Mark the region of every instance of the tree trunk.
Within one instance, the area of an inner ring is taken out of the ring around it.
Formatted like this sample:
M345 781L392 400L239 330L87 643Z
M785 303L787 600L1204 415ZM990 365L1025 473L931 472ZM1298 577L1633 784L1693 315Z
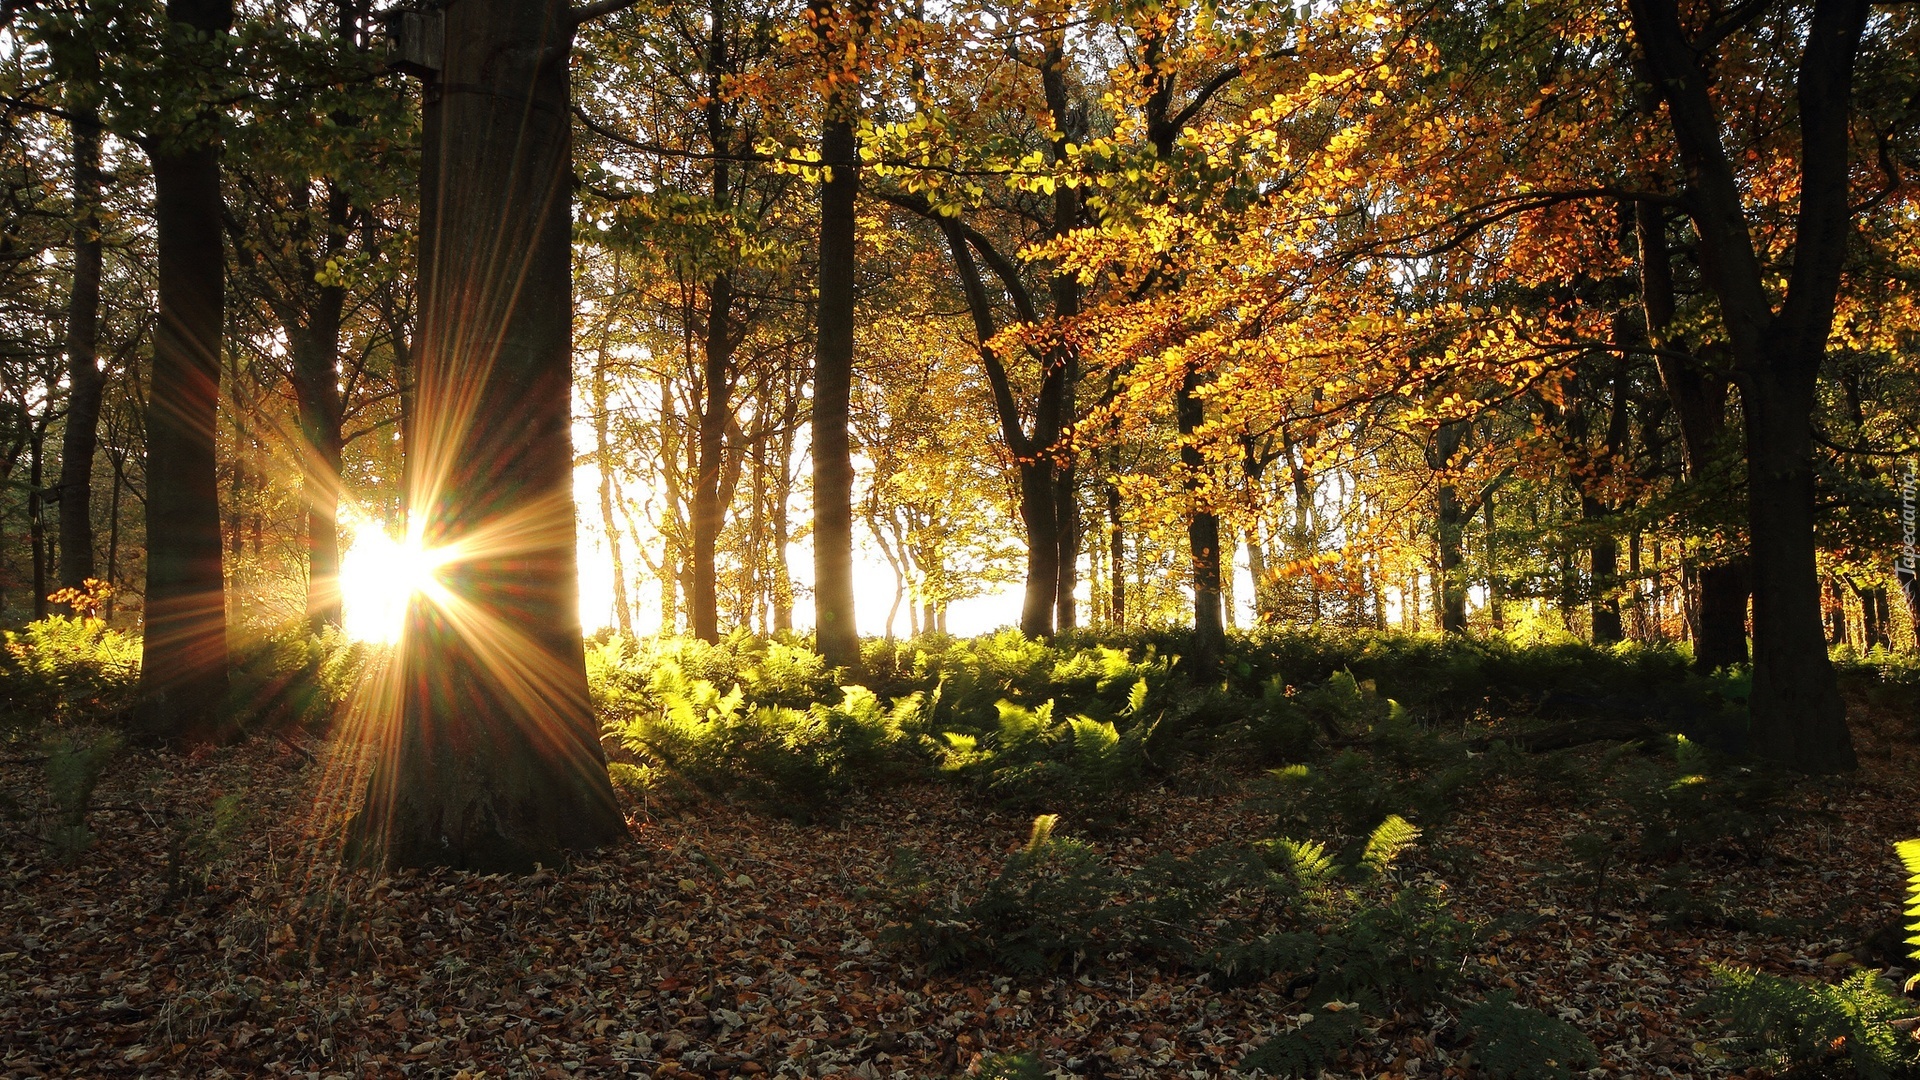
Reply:
M45 532L44 483L44 455L47 425L51 417L52 407L49 401L46 412L33 428L30 440L27 508L33 596L32 610L35 620L44 618L49 614L48 555Z
M853 475L848 427L854 345L856 230L856 204L859 180L856 145L850 103L841 103L822 129L821 159L831 167L831 176L822 186L818 269L818 318L812 411L816 638L819 650L829 666L857 669L860 659L853 590Z
M122 499L124 484L123 460L111 450L109 456L113 466L113 481L110 489L107 555L104 580L109 587L104 603L103 617L110 623L113 617L118 589L118 560Z
M1447 634L1464 634L1467 629L1465 563L1465 532L1467 521L1473 509L1460 498L1456 486L1445 477L1467 433L1464 421L1449 421L1440 425L1435 435L1435 451L1431 465L1442 477L1438 486L1437 509L1437 550L1436 605L1440 618L1440 629Z
M1724 125L1710 91L1709 77L1682 24L1677 0L1630 0L1631 24L1663 98L1686 177L1687 206L1699 238L1701 271L1716 297L1742 382L1748 458L1748 516L1753 596L1753 676L1750 702L1752 747L1757 754L1806 772L1827 773L1851 769L1857 764L1837 683L1822 640L1814 526L1812 416L1854 214L1849 191L1851 94L1854 69L1870 6L1865 0L1815 0L1795 81L1799 151L1799 193L1790 278L1777 310L1765 284L1770 273L1756 251L1740 183L1721 138Z
M1505 598L1503 582L1498 561L1498 544L1493 486L1489 486L1483 497L1482 503L1485 539L1488 606L1491 626L1496 632L1505 630L1504 609Z
M1198 373L1188 368L1176 393L1176 417L1181 440L1180 457L1189 498L1195 501L1188 511L1188 534L1191 563L1194 612L1193 677L1198 681L1212 678L1223 658L1225 641L1220 580L1221 571L1219 519L1212 507L1201 502L1209 486L1205 482L1206 461L1194 437L1204 421L1204 405L1197 393L1200 383Z
M412 599L400 655L401 717L381 748L362 811L351 825L349 856L359 862L517 872L621 840L626 829L612 792L587 691L578 607L570 423L571 350L569 12L560 0L464 0L445 9L444 69L426 91L422 180L420 296L412 513L421 541L445 561L430 584Z
M732 304L731 276L723 272L715 275L708 288L709 307L703 363L704 399L698 421L695 480L691 512L692 541L691 582L688 598L691 633L707 642L718 641L717 543L727 510L722 497L722 474L728 422L731 418L732 377L728 317Z
M1056 631L1070 629L1077 625L1077 599L1080 522L1075 486L1075 469L1070 462L1056 468L1053 504L1056 519L1057 577L1054 623Z
M1857 768L1846 715L1824 641L1814 527L1814 476L1812 454L1813 372L1799 378L1772 379L1765 370L1753 373L1743 395L1746 410L1754 638L1750 730L1754 752L1809 773L1832 773Z
M1724 376L1707 370L1670 329L1675 311L1675 293L1662 209L1646 200L1635 203L1636 234L1641 253L1642 299L1650 339L1657 349L1656 365L1680 429L1685 475L1690 483L1700 483L1723 467L1729 385ZM1749 590L1745 559L1733 558L1694 568L1689 628L1693 636L1694 666L1704 672L1744 664L1747 660L1746 612Z
M621 530L615 514L613 451L610 436L610 388L607 340L604 335L593 368L592 399L598 484L597 491L602 525L608 544L614 592L614 611L618 630L623 636L632 637L632 604L627 589L625 566L621 549Z
M152 153L158 264L158 318L147 408L146 582L141 683L141 724L152 736L194 742L221 739L230 734L223 715L228 688L228 659L215 438L219 399L225 275L219 149L212 113L205 111L178 129L156 136ZM224 35L234 17L230 0L168 0L168 19L205 35Z
M338 355L346 290L340 283L319 285L303 325L291 318L284 327L288 335L292 365L290 382L295 395L300 437L303 447L300 459L303 500L306 510L305 546L308 559L307 620L316 633L326 626L341 624L342 604L339 582L341 551L338 516L341 487L343 405L339 387ZM329 184L326 253L331 254L346 223L347 205L345 195Z
M100 305L103 252L98 211L102 181L100 162L102 129L96 114L89 110L72 118L74 226L73 241L74 272L69 298L66 336L69 394L62 448L59 503L60 583L67 588L78 588L95 575L94 536L92 520L92 478L104 381L98 358L98 316Z
M1121 495L1117 485L1108 484L1106 494L1110 570L1110 619L1115 627L1123 629L1126 623L1125 540Z

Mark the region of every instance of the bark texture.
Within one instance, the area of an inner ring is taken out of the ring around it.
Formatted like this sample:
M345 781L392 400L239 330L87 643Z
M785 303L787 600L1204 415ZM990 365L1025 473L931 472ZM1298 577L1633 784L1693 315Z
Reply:
M1818 0L1813 4L1795 84L1800 142L1800 195L1787 289L1776 309L1764 282L1772 271L1761 259L1750 228L1740 183L1722 139L1723 122L1711 95L1709 76L1682 20L1677 0L1630 0L1631 24L1663 98L1684 171L1687 208L1699 237L1701 270L1717 300L1740 377L1746 427L1748 517L1753 601L1753 664L1750 741L1755 753L1808 773L1832 773L1857 767L1843 704L1825 648L1815 554L1812 424L1816 385L1832 323L1850 222L1848 126L1853 73L1870 4L1862 0Z
M74 270L69 298L66 336L69 388L68 408L63 440L59 488L60 584L66 588L79 588L88 579L96 576L92 516L92 477L104 383L98 355L98 332L103 254L98 211L102 182L100 162L102 129L97 116L88 111L72 119L72 181L75 216L73 240Z
M462 0L446 9L445 68L426 90L420 272L421 314L409 475L411 513L428 549L445 553L436 585L413 597L399 659L403 702L351 831L350 857L364 862L517 872L625 838L587 693L578 611L570 420L571 342L569 51L572 26L566 6L554 0Z
M841 114L828 120L821 136L821 159L831 167L831 177L822 185L820 234L818 252L818 308L811 426L815 512L814 537L816 638L819 650L830 666L856 668L860 660L853 591L853 475L848 424L854 351L856 212L859 177L854 127L844 105Z
M203 114L154 137L152 149L158 265L158 322L155 330L151 384L147 408L147 567L140 706L142 727L154 737L192 741L216 740L227 734L224 716L228 677L224 585L215 452L225 280L219 146L213 117ZM224 34L234 18L230 0L169 0L168 19L205 35Z

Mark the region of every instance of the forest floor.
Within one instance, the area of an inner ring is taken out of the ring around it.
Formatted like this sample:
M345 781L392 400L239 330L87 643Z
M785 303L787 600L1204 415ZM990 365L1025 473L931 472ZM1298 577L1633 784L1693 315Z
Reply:
M1079 971L1022 980L977 971L929 975L879 939L885 919L871 899L898 847L914 848L941 877L985 880L1028 835L1029 818L993 810L955 788L925 783L870 796L834 824L803 827L724 803L632 809L633 844L573 867L512 879L443 872L382 877L339 869L335 851L356 755L334 746L308 754L265 739L184 757L131 751L107 773L95 798L95 845L69 866L26 826L0 843L0 1076L74 1076L940 1077L962 1075L990 1052L1030 1051L1057 1076L1198 1077L1226 1075L1248 1050L1285 1028L1299 1006L1272 981L1228 989L1178 970L1088 962ZM1625 857L1601 876L1604 892L1567 874L1566 837L1590 827L1587 811L1546 805L1524 784L1503 780L1469 796L1466 807L1399 872L1443 888L1455 915L1471 920L1524 916L1477 947L1472 977L1577 1025L1601 1050L1600 1077L1729 1076L1714 1020L1698 1012L1719 963L1833 979L1850 961L1885 964L1861 938L1899 919L1901 876L1888 844L1918 832L1913 744L1860 730L1863 769L1856 777L1804 783L1793 796L1803 811L1769 841L1766 856L1694 860L1695 871L1762 919L1807 920L1762 932L1657 911L1664 865ZM1095 844L1119 864L1268 834L1272 823L1244 798L1249 778L1196 770L1137 798L1126 835ZM1381 1077L1473 1076L1439 1011L1401 1011L1380 1022L1335 1075ZM0 767L0 789L24 807L49 806L38 768ZM221 795L240 795L217 823L206 811Z

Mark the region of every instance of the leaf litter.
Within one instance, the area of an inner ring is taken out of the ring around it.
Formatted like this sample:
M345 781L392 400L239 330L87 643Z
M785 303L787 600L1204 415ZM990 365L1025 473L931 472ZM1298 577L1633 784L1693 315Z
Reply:
M531 1077L939 1077L969 1074L993 1053L1030 1052L1056 1077L1201 1077L1227 1075L1253 1047L1301 1022L1300 1005L1275 981L1227 987L1177 968L1095 956L1047 977L1020 979L980 970L926 974L909 955L879 944L886 920L872 897L899 847L912 848L943 882L982 882L1026 839L1031 823L945 785L923 784L869 794L831 825L800 826L725 802L633 809L631 845L517 878L444 871L378 874L340 869L337 844L355 752L334 745L316 755L259 739L231 750L130 755L105 776L89 823L99 841L68 866L23 828L0 843L0 1077L74 1076ZM1917 831L1910 743L1863 731L1860 775L1803 784L1795 796L1812 812L1784 828L1761 859L1706 860L1746 908L1792 928L1666 915L1655 908L1662 867L1624 859L1603 903L1551 863L1588 823L1512 781L1497 781L1444 829L1444 847L1416 854L1405 872L1442 890L1457 916L1496 925L1474 958L1469 978L1576 1025L1602 1052L1594 1077L1736 1076L1700 1007L1719 963L1829 979L1853 964L1888 965L1862 938L1900 917L1900 883L1889 845ZM1263 835L1271 823L1245 801L1244 777L1208 777L1138 795L1130 829L1095 845L1121 865ZM1455 1044L1443 1011L1403 1009L1369 1021L1367 1035L1328 1075L1376 1078L1472 1077L1471 1047ZM182 816L241 793L248 820L203 869L204 888L180 889ZM0 785L21 806L47 804L33 769L0 769Z

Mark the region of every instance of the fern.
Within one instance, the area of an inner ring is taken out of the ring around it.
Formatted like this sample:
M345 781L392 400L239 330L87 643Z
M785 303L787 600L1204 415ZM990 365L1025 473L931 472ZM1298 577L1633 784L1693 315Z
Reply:
M1394 864L1420 837L1420 829L1394 813L1377 825L1369 836L1361 855L1360 865L1375 875L1385 874Z
M1322 1070L1334 1064L1340 1052L1354 1046L1365 1031L1360 1013L1355 1008L1336 1011L1324 1009L1306 1015L1306 1022L1266 1042L1248 1054L1237 1067L1241 1071L1261 1070L1278 1077L1317 1078Z
M1895 985L1866 969L1835 985L1796 981L1748 970L1716 969L1719 983L1709 1004L1736 1032L1730 1043L1737 1052L1760 1055L1777 1064L1818 1068L1841 1062L1865 1080L1896 1080L1920 1072L1920 1043L1912 1037L1913 1005L1897 994Z
M1908 919L1908 929L1911 934L1906 940L1907 944L1914 947L1910 952L1911 958L1920 959L1920 839L1911 839L1895 843L1896 852L1909 875L1907 885L1908 899L1904 912ZM1908 989L1912 988L1920 976L1908 982Z
M1462 1026L1474 1036L1474 1056L1483 1074L1495 1080L1570 1080L1574 1069L1588 1069L1598 1063L1598 1053L1590 1040L1572 1025L1534 1009L1518 1005L1510 993L1501 991L1463 1011Z
M1317 892L1331 885L1337 873L1337 867L1323 844L1315 841L1297 841L1284 838L1264 844L1264 849L1277 855L1281 870L1292 878L1303 892Z

